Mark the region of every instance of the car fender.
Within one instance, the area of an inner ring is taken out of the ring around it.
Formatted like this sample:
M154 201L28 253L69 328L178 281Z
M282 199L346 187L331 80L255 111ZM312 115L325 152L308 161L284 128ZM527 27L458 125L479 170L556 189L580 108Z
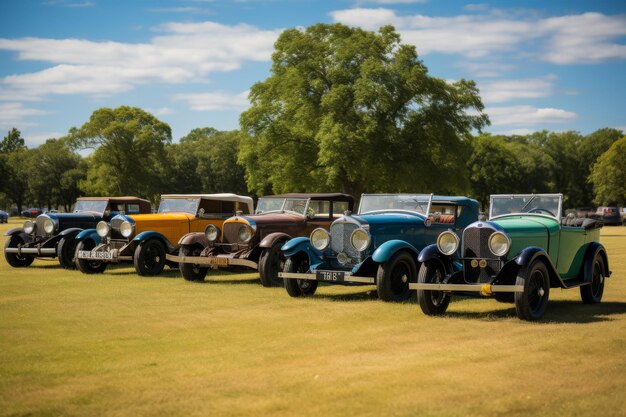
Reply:
M281 240L288 240L292 238L291 236L285 233L281 232L273 232L275 233L270 233L270 234L263 238L259 245L262 248L269 248L275 244L277 242Z
M17 235L21 236L24 241L26 241L27 234L25 233L23 228L21 227L16 227L18 228L13 228L4 233L4 236L10 236Z
M608 259L605 248L601 243L597 242L592 242L588 247L585 252L583 264L581 271L582 276L580 278L585 282L590 282L592 278L593 270L593 262L596 254L600 254L604 262L604 266L603 277L610 277L611 273L609 268Z
M308 237L298 237L288 240L281 248L281 249L286 257L291 257L297 255L301 253L307 255L309 260L309 265L316 265L324 262L323 255L321 251L319 251L312 246Z
M396 253L401 250L407 250L413 253L416 259L420 251L410 244L405 241L401 240L389 240L378 247L374 252L372 256L373 260L378 263L382 263L386 262Z
M520 252L515 259L515 263L522 269L530 265L535 259L542 259L548 271L550 278L551 287L558 287L565 288L567 287L562 280L557 270L553 264L549 256L542 247L527 247Z
M198 244L205 248L210 244L204 233L198 232L193 232L185 235L180 238L178 242L178 246L183 245L189 246L193 245Z
M420 251L418 255L417 260L420 264L431 261L439 262L443 267L447 274L450 274L456 269L451 256L445 255L440 252L436 244L431 244Z
M97 234L96 229L85 229L77 234L74 239L78 242L86 240L93 240L97 246L101 243L101 237Z
M142 244L147 241L151 239L157 239L161 241L164 245L167 251L170 253L174 252L176 249L176 247L170 243L166 237L160 233L155 231L145 231L135 236L132 241L135 247Z
M58 236L63 237L70 236L74 235L75 236L79 234L79 233L83 231L83 229L79 228L71 228L61 231L58 235Z

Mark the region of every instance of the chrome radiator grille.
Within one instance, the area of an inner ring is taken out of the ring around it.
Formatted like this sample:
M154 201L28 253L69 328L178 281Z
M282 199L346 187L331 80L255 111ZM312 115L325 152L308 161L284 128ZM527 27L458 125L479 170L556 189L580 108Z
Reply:
M335 223L330 227L331 245L332 251L336 253L344 252L351 258L359 258L359 252L353 248L350 242L350 237L352 232L359 227L357 224L351 223Z
M223 226L223 240L222 238L223 243L227 243L231 244L238 243L239 228L244 224L240 223L225 223Z
M115 218L114 218L110 221L111 231L111 238L114 239L123 239L127 240L129 239L123 237L120 232L120 229L121 225L124 221L123 219Z
M47 235L46 234L44 230L44 223L47 218L48 217L42 216L38 216L35 221L36 226L35 235L39 237L43 237Z
M496 231L492 227L467 227L463 233L463 265L465 280L468 282L489 282L492 275L496 274L501 269L501 261L496 258L491 252L488 246L489 237ZM487 266L483 268L471 266L471 260L477 258L487 260Z

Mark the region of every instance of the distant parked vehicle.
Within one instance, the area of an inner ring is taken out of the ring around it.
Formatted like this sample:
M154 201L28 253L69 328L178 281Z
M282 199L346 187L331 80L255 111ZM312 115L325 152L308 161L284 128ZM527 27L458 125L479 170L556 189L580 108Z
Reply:
M624 225L626 225L626 207L622 207L620 210L620 212L623 226Z
M617 207L608 207L604 206L602 207L598 207L595 213L590 216L591 218L602 221L606 225L622 225L622 219L620 215L619 211Z
M7 212L0 210L0 223L8 223L9 214Z
M38 208L29 208L21 212L21 216L24 217L31 218L35 218L41 214L43 214L42 210Z
M592 207L584 207L580 208L576 208L575 213L577 218L588 218L596 212L596 209ZM566 210L566 215L569 214Z

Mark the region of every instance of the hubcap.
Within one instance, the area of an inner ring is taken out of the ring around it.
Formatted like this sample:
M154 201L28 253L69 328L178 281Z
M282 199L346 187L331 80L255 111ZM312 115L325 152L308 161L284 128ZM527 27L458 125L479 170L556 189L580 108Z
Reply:
M539 288L538 291L538 295L541 297L543 297L545 293L545 290L543 288Z

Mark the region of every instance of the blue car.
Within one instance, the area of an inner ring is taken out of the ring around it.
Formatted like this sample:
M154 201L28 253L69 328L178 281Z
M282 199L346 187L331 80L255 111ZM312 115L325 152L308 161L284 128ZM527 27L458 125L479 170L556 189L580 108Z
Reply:
M8 223L9 214L6 212L2 210L0 210L0 223Z
M315 293L319 282L344 285L376 285L379 298L385 301L403 301L410 297L409 283L417 283L417 272L419 268L418 255L423 248L436 242L439 234L447 230L460 231L478 219L479 209L477 201L465 197L437 196L430 194L367 194L362 196L358 214L347 213L333 222L329 232L320 228L313 230L310 236L291 239L282 248L286 260L283 271L279 276L283 278L285 287L291 297L309 296Z

